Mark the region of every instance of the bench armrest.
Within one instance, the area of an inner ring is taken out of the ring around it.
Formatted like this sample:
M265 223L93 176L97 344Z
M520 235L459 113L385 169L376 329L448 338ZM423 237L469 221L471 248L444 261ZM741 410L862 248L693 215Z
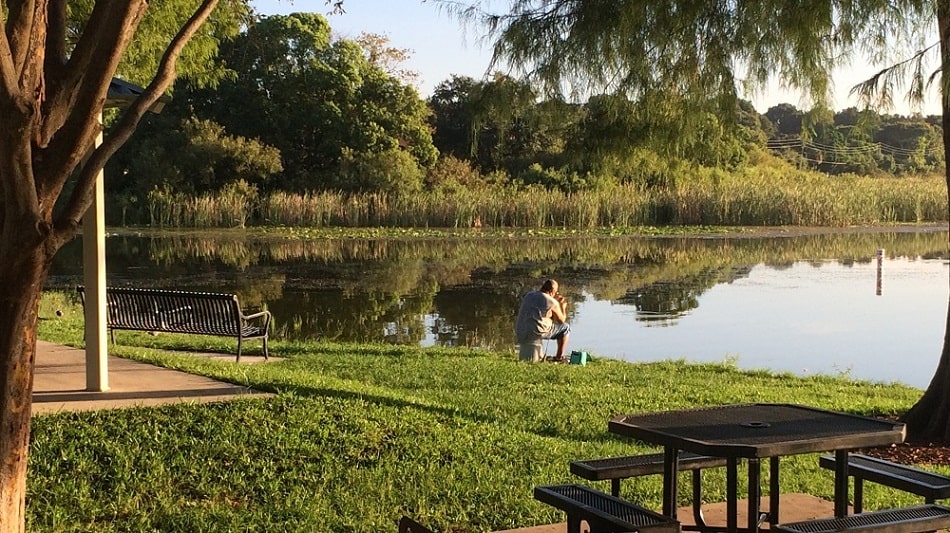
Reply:
M264 310L259 312L248 315L241 315L241 320L246 321L264 318L264 328L268 330L272 319L271 311Z

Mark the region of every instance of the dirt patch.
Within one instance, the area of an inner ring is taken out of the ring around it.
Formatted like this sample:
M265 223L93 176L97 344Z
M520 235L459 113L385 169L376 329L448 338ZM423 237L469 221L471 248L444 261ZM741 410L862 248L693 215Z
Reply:
M862 450L864 454L907 465L938 465L945 466L950 465L950 443L944 442L906 442L885 447Z

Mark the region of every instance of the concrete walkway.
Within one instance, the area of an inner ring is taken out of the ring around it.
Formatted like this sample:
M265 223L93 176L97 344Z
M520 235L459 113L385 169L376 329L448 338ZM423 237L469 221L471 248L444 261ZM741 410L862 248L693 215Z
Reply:
M108 357L110 390L105 392L90 392L85 390L85 355L83 350L38 340L33 393L33 415L68 411L96 410L186 402L202 402L223 401L246 395L270 395L256 390L195 375L116 357ZM833 503L806 494L788 494L781 497L781 516L783 523L833 515ZM503 531L498 533L566 533L566 522ZM709 524L725 524L725 502L704 505L704 515ZM684 524L691 523L693 513L689 507L677 511ZM201 354L195 357L210 357L234 362L232 354L208 355ZM242 357L241 364L257 364L264 361L261 357ZM744 525L746 504L741 500L738 505L740 515L739 523ZM767 508L768 502L764 499L762 508Z
M202 402L223 401L246 395L268 395L260 391L183 372L112 356L108 357L110 390L105 392L91 392L86 390L85 364L85 354L83 350L37 340L37 349L33 393L33 415L65 411L92 410L186 402ZM241 364L255 364L264 360L260 357L242 357ZM209 357L228 359L233 362L235 356L222 354Z

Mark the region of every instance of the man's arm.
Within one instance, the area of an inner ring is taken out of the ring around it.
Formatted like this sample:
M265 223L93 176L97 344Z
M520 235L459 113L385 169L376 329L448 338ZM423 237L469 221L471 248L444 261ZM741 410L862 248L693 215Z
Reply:
M557 302L558 303L551 308L551 315L558 321L562 323L566 323L566 311L567 303L565 298L559 294L556 294L554 297Z

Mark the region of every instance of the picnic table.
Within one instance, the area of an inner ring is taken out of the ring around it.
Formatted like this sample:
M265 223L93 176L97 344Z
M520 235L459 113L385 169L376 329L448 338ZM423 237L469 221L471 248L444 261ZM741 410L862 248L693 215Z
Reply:
M738 462L744 459L748 464L748 525L743 531L757 533L764 517L760 510L761 487L761 459L769 458L770 471L769 510L767 516L770 526L778 525L779 503L780 457L798 454L834 451L836 459L834 473L835 517L845 517L848 511L848 450L901 443L905 437L905 426L900 423L792 404L755 403L622 415L612 418L608 424L608 431L662 446L664 451L663 496L663 515L675 519L677 504L678 463L681 451L726 458L727 523L726 530L731 533L738 531ZM710 529L703 524L697 529Z

